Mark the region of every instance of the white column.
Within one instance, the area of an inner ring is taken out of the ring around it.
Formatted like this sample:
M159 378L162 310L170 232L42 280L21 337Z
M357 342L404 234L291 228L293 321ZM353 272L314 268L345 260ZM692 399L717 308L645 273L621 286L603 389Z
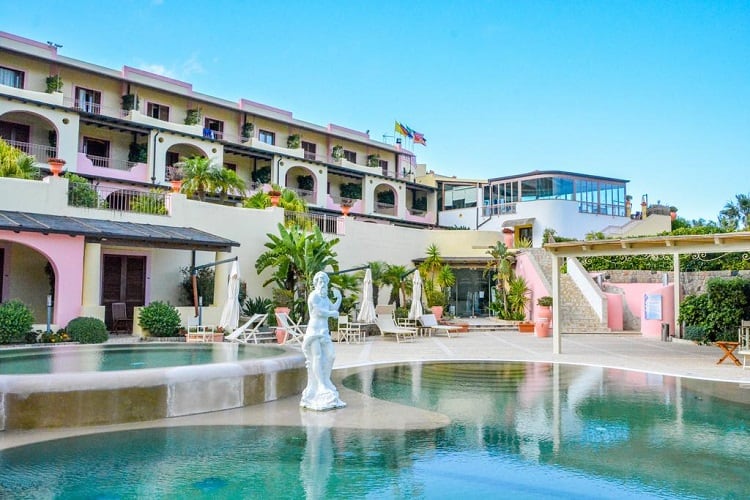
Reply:
M84 249L83 276L81 304L81 316L95 317L104 320L104 306L101 305L101 269L102 255L100 243L86 243Z
M560 283L560 269L562 265L563 258L553 255L552 264L552 288L553 306L552 311L553 333L553 354L561 354L561 349L560 312L561 308Z

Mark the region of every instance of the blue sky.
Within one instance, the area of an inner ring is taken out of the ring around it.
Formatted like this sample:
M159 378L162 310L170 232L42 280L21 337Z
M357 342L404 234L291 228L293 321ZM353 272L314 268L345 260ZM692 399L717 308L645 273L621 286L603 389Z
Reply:
M484 179L536 170L567 170L630 180L628 194L679 207L680 217L713 219L734 194L750 194L750 1L596 1L348 2L287 0L283 2L162 0L80 1L28 0L3 4L0 29L38 41L62 44L60 54L116 69L128 64L190 82L196 91L233 100L242 97L294 112L294 117L322 125L332 123L369 132L375 140L392 134L395 119L426 135L428 147L414 146L419 162L443 174Z

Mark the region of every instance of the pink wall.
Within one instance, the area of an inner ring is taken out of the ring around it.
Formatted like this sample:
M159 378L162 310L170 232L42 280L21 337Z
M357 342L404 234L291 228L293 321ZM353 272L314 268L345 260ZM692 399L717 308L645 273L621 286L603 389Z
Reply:
M76 165L76 173L93 175L100 177L123 180L146 182L150 180L150 174L148 170L148 165L144 163L136 163L131 170L121 170L113 168L98 167L94 166L91 160L83 153L79 152Z
M623 296L619 294L603 292L607 299L608 327L614 331L622 331L624 323L623 318L624 311L623 304Z
M73 237L66 235L32 233L28 232L16 233L8 231L0 231L0 238L30 247L45 256L55 270L55 301L52 322L60 326L65 326L72 319L79 316L82 303L83 279L83 262L85 242L82 236ZM12 268L10 279L12 280Z
M534 319L537 306L536 303L537 299L543 296L551 296L551 290L547 289L532 263L528 254L520 254L517 259L515 272L518 276L522 276L526 281L527 285L531 291L529 305L527 309L527 319Z
M674 290L671 284L665 287L661 284L635 283L612 283L612 286L616 286L624 291L627 304L632 313L641 319L641 333L644 337L657 338L661 338L661 323L668 323L670 326L670 333L674 333L675 320L674 315ZM646 293L651 294L662 294L662 320L646 320L644 317L644 301Z

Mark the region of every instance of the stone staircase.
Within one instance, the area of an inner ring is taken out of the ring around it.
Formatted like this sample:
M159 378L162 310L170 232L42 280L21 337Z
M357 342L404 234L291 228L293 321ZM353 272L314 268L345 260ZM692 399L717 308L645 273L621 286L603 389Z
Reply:
M561 274L560 286L561 304L555 306L560 307L561 329L562 333L588 333L611 332L606 323L602 323L578 287L567 274ZM547 282L551 284L552 280L552 255L542 248L531 248L523 251L528 252L539 268ZM551 285L549 289L551 294Z

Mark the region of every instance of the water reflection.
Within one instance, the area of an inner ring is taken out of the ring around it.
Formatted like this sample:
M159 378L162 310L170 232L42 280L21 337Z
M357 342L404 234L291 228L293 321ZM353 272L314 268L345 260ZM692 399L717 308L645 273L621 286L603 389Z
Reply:
M335 422L335 412L317 412L301 410L301 420L306 432L306 441L304 455L300 464L300 477L303 484L307 499L317 499L326 498L327 486L331 472L334 456L331 429Z
M713 496L732 495L747 475L736 466L750 459L750 430L747 424L747 412L750 407L750 391L735 384L726 384L597 367L581 367L542 363L413 363L375 370L365 385L357 374L346 378L344 385L376 397L443 413L452 418L452 425L444 431L442 449L458 452L472 450L496 456L509 454L529 463L572 469L626 483L634 482L650 487L667 487L677 492Z

